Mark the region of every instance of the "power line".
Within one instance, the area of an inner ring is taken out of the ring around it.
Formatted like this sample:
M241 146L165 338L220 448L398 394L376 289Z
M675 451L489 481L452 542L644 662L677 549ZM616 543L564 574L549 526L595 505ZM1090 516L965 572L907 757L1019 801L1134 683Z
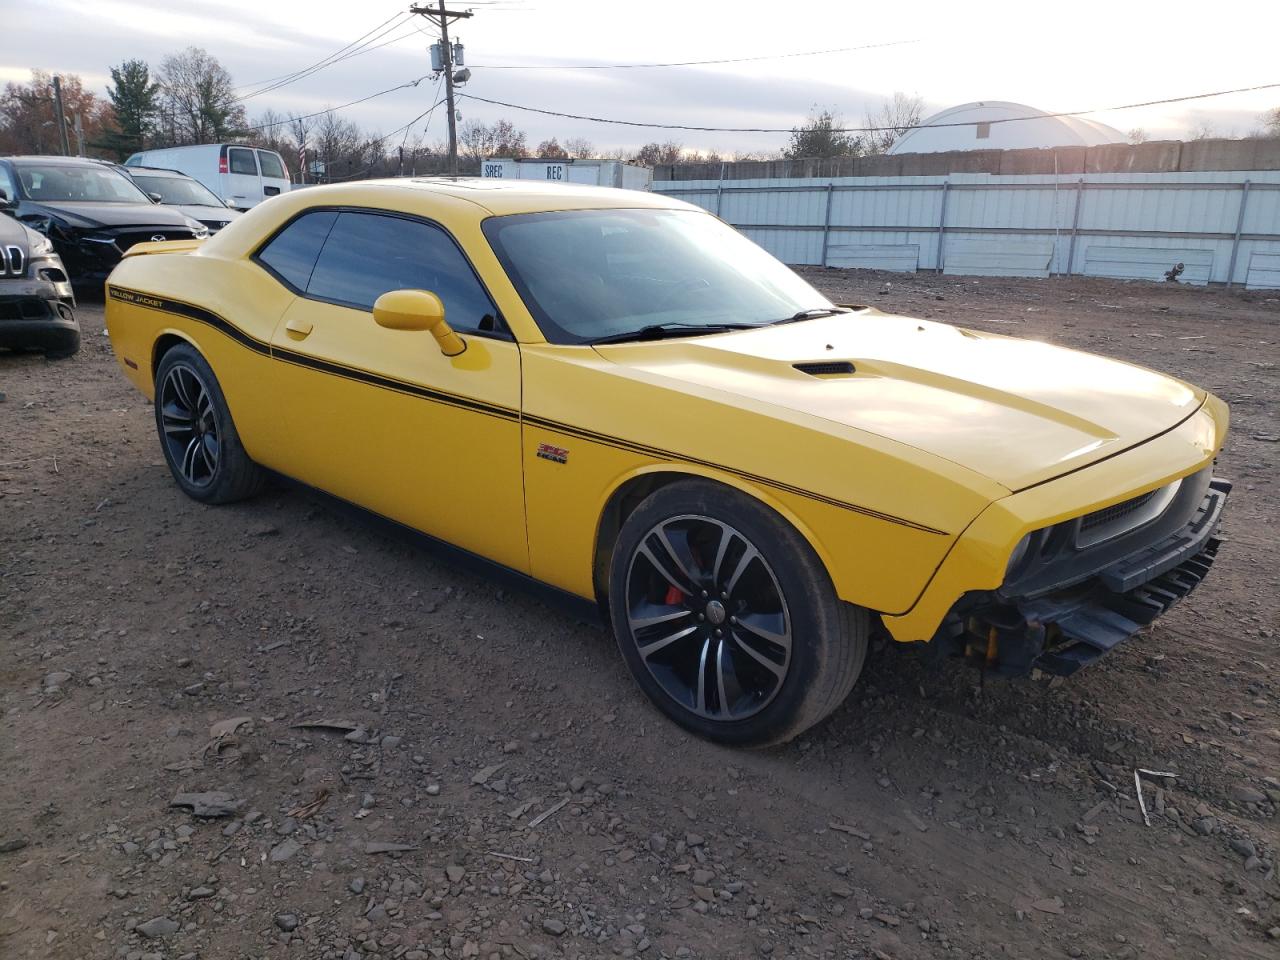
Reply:
M400 13L392 16L360 37L319 61L310 66L314 66L342 53L362 41L367 37L398 18L403 18L406 14ZM294 76L310 68L308 67L287 74L259 81L252 82L238 86L236 90L242 90L257 86L264 86L289 77Z
M248 126L239 129L248 130L260 130L282 125L295 121L308 119L341 110L351 106L360 104L398 90L418 86L422 80L427 79L431 74L427 74L416 79L378 92L344 104L301 116L290 116L280 121Z
M361 37L317 62L295 72L247 86L259 86L261 88L235 98L236 101L243 101L280 88L316 73L323 69L377 47L370 45L403 25L408 18L409 14L397 14ZM411 34L406 34L396 39L403 39Z
M375 145L379 145L402 131L406 131L406 139L408 130L421 119L430 115L440 106L446 102L444 99L438 101L425 111L403 126L394 130L387 134L368 142L364 149L369 150L373 149ZM360 171L340 177L327 177L329 183L355 179L373 170L377 163L377 161Z
M977 121L951 122L894 126L870 126L831 128L831 133L904 132L908 130L974 126L978 122L994 124L1063 117L1074 117L1098 113L1164 105L1280 88L1279 82L1247 87L1076 111L1064 111ZM652 123L574 114L521 105L460 92L459 97L522 111L563 118L642 128L704 132L749 133L792 133L794 128L730 127Z
M919 39L910 39L875 43L849 47L747 57L729 58L695 61L652 63L629 63L582 65L511 65L477 64L476 68L512 70L591 70L614 69L648 69L728 64L817 56L851 52L919 43Z

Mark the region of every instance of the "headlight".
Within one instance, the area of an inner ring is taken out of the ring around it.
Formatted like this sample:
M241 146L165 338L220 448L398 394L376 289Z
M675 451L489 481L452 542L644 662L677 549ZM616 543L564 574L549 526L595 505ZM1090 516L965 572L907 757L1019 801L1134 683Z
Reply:
M204 239L209 237L209 229L199 221L189 217L185 217L186 225L190 228L197 239Z
M1006 568L1006 578L1015 570L1026 555L1031 542L1033 534L1027 534L1018 543L1014 548L1012 552Z
M51 234L57 224L53 217L47 216L31 216L22 219L22 222L29 227L47 236Z

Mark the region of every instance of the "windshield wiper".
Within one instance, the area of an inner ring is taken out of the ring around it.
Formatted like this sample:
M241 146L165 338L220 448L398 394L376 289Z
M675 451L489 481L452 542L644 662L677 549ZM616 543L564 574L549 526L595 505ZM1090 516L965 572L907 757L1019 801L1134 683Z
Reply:
M671 337L694 336L746 329L762 326L763 324L745 323L697 324L670 322L646 326L637 330L601 337L588 341L592 345L633 341L658 340Z
M829 308L812 308L799 311L788 317L773 321L768 325L775 325L795 322L853 312L851 309L840 307L831 307Z

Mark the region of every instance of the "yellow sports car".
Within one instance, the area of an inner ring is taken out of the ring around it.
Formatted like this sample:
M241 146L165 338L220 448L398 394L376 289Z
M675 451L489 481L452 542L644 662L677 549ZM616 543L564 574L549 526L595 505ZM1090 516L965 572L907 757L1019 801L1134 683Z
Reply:
M1211 474L1229 419L1223 401L1160 373L1082 353L829 302L801 278L709 213L657 194L527 182L407 179L310 188L264 202L208 240L134 245L107 281L107 329L126 376L153 401L159 439L177 484L195 500L222 504L252 495L272 470L596 605L607 615L634 679L660 709L691 731L731 744L762 745L792 738L837 707L858 677L873 629L1008 673L1069 673L1124 640L1201 581L1219 545L1215 533L1230 485Z

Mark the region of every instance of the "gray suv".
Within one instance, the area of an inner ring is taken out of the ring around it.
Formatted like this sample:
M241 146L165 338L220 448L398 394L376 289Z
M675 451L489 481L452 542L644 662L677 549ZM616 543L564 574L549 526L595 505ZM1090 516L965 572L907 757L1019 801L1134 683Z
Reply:
M0 197L0 348L32 348L42 350L51 358L71 356L78 351L80 344L80 329L75 317L75 301L71 285L63 264L48 237L22 224L11 215L14 204L6 197Z

